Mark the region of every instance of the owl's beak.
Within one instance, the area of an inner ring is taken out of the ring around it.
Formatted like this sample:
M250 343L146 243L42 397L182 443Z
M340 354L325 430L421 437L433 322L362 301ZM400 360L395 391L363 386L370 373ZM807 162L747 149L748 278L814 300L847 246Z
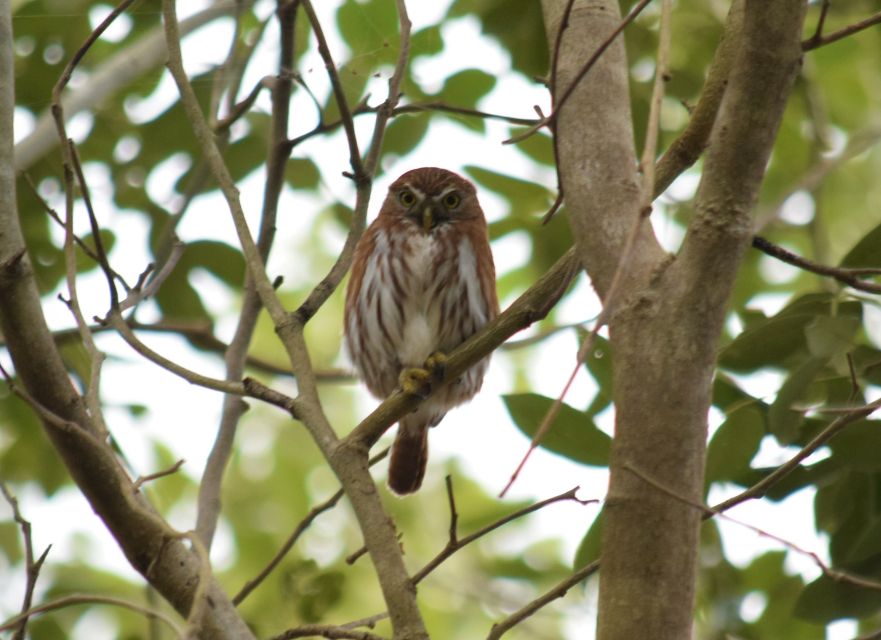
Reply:
M422 222L423 230L427 233L434 227L435 223L435 213L431 205L426 205L422 213Z

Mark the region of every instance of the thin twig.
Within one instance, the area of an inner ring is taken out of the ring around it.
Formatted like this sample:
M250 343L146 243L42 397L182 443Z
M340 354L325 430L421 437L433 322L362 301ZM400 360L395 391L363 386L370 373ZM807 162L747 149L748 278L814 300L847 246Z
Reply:
M865 19L836 31L823 37L818 37L818 33L806 40L802 42L802 50L808 51L830 44L859 32L877 24L881 23L881 12L878 12Z
M328 499L312 508L309 512L296 526L293 531L263 569L253 578L247 581L232 599L233 604L237 606L247 598L270 574L276 568L318 516L335 507L345 494L341 488ZM371 458L368 464L372 466L386 457L390 449L386 448Z
M649 113L647 121L645 141L640 166L643 176L642 191L644 208L649 207L654 199L655 185L655 167L660 124L660 115L666 84L669 78L669 56L671 36L671 21L672 7L671 0L662 0L658 50L655 68L655 75Z
M75 605L88 605L103 604L115 606L130 610L149 618L154 618L160 620L170 628L177 638L184 638L182 631L173 620L160 610L146 607L118 598L106 596L81 594L67 596L38 605L0 624L0 632L14 628L24 618L38 615Z
M628 25L633 21L652 0L639 0L616 28L585 63L559 99L555 101L553 112L522 133L504 141L504 144L515 144L532 135L545 126L553 127L559 112L585 76L608 48Z
M355 130L351 110L335 63L322 27L310 0L301 0L301 4L308 18L317 41L319 54L324 62L346 134L347 143L349 147L349 156L356 183L367 177L363 164Z
M376 108L376 115L371 140L363 162L359 159L357 164L352 160L354 172L353 178L356 186L356 200L345 243L336 261L325 277L316 285L295 313L303 324L310 319L337 288L350 267L356 245L366 225L367 210L372 192L372 181L378 165L382 149L382 144L388 122L394 113L400 96L400 88L405 75L409 58L411 25L404 0L396 0L398 13L400 36L400 46L394 70L388 84L388 94L386 100ZM341 115L345 127L352 125L350 113L347 118L341 108ZM351 152L358 151L354 147Z
M809 40L812 41L817 41L821 39L824 27L828 12L831 6L831 0L822 0L820 10L820 14L818 18L815 33Z
M65 222L58 213L49 204L39 191L29 173L21 174L30 189L33 196L36 198L50 218L63 229L65 228ZM89 245L81 238L74 234L72 239L78 247L82 250L85 255L97 264L99 261L98 257ZM113 275L123 288L128 292L131 288L119 273L113 271Z
M143 476L139 476L133 484L133 489L135 492L140 491L141 486L146 483L154 480L174 474L180 469L185 462L184 458L179 460L166 469L150 474Z
M259 256L266 264L274 241L279 203L289 151L284 145L287 135L292 88L291 73L295 55L294 35L297 10L297 2L279 2L276 11L280 34L280 42L277 77L271 84L272 113L260 223L256 244ZM224 398L220 422L199 486L196 530L205 545L210 549L222 507L221 490L226 468L230 461L239 424L246 407L239 397L227 394ZM262 305L251 274L245 273L243 298L234 335L224 355L226 381L240 380L244 373L249 348L258 320Z
M807 259L789 251L759 236L753 236L752 246L766 254L786 263L816 274L830 277L857 290L872 293L881 293L881 284L867 281L860 278L854 273L865 273L864 269L853 270L846 268L829 266Z
M534 119L511 116L451 105L441 102L427 102L423 103L412 103L395 107L392 111L391 117L396 117L402 114L435 112L494 120L498 120L512 124L528 126L533 125L539 121ZM316 136L336 130L344 124L342 118L328 122L319 121L314 128L286 142L287 146L292 149L302 143ZM369 106L366 102L358 105L351 111L353 117L378 113L384 106L385 102L375 106Z
M229 344L217 338L212 331L209 323L198 321L177 321L164 319L153 323L142 323L129 316L124 321L136 332L151 332L177 335L192 342L197 349L212 353L223 353L229 348ZM357 379L352 371L340 368L328 368L314 371L316 382L327 383L352 383ZM245 365L258 371L275 375L293 376L290 367L279 365L249 354ZM67 328L52 332L53 337L57 343L65 343L77 337L79 333L77 328ZM87 326L92 334L114 330L110 324L94 323ZM526 341L539 338L536 336L531 339L509 343L514 349L525 345ZM6 342L0 337L0 347L6 346ZM125 300L120 305L125 307ZM137 285L132 290L138 290ZM558 327L562 330L568 327Z
M770 488L799 467L800 463L849 425L870 415L881 407L881 398L862 407L853 409L835 419L789 460L775 469L761 480L743 492L712 507L714 511L725 511L745 501L764 496Z
M0 490L13 512L13 517L21 530L25 553L25 565L26 581L24 597L19 616L20 620L15 626L15 632L10 640L24 640L26 633L33 596L40 570L46 559L51 548L50 544L38 559L34 559L31 523L23 517L20 511L17 499L2 480L0 480Z
M605 299L603 307L591 331L585 338L579 349L572 372L560 393L543 418L527 450L499 495L504 497L517 479L532 453L539 445L555 421L565 398L577 374L592 348L599 331L608 321L617 306L619 293L626 269L630 265L642 225L651 212L650 208L639 212L628 235Z
M448 533L449 537L448 539L450 544L458 544L458 512L456 506L452 480L452 476L448 475L445 478L445 483L448 500L448 504L450 513L450 521Z
M297 638L310 638L319 637L334 640L385 640L384 638L372 633L343 627L328 625L312 624L314 625L306 625L285 631L281 634L272 637L270 640L289 640Z
M566 595L568 591L594 573L599 569L599 561L595 561L576 571L570 576L559 583L537 598L533 600L517 611L513 613L503 620L493 625L486 640L497 640L508 631L535 613L548 604Z
M717 509L713 508L682 495L626 462L622 467L647 484L677 501L702 512L704 519L716 517L729 521L779 543L785 547L803 556L810 558L822 572L826 576L838 582L848 583L859 587L877 591L881 591L881 582L874 581L833 569L826 564L817 554L777 535L732 517Z
M80 189L82 199L86 209L95 247L95 252L107 282L112 307L116 308L119 303L118 295L108 257L101 236L101 228L91 202L90 191L84 175L78 153L72 140L68 139L68 143L70 150L70 158Z
M512 521L539 510L551 504L564 501L574 501L580 504L585 505L597 502L596 500L582 500L575 495L580 487L575 487L556 496L540 501L511 513L463 538L459 539L455 533L455 529L458 516L455 510L455 504L452 498L452 483L448 480L447 485L451 511L450 537L445 547L430 561L421 569L413 575L412 581L415 586L446 560L465 546L481 538Z

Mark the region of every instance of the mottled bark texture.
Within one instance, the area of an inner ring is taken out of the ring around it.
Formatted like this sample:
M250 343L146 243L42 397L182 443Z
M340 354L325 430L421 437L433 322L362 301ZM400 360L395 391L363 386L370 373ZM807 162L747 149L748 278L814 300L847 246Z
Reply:
M691 501L702 498L707 417L717 348L735 275L752 234L751 214L801 56L800 37L805 8L804 0L746 0L728 81L708 147L694 215L678 256L665 256L647 223L641 225L634 252L627 258L610 325L614 366L615 431L601 555L598 636L599 640L688 639L692 633L700 512L646 483L640 473ZM555 123L558 160L566 205L581 261L604 302L623 255L623 247L641 206L628 93L628 67L621 41L609 48L564 106ZM575 1L562 36L554 90L559 98L581 66L619 23L618 3L612 0ZM567 0L543 0L546 29L552 53Z

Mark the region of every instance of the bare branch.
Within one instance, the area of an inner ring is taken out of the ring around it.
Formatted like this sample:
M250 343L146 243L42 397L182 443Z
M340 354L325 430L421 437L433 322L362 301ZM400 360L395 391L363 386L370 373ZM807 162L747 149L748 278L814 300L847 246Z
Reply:
M859 32L877 24L881 23L881 12L877 12L871 16L860 21L825 36L821 35L823 21L821 20L818 26L816 33L810 38L802 42L802 47L804 51L809 51L830 44ZM820 19L824 20L827 7L825 2Z
M0 632L12 629L24 619L45 613L72 606L102 604L116 606L130 610L149 618L154 618L161 621L172 630L177 638L184 638L183 632L172 619L160 610L148 608L119 598L97 595L80 594L63 597L34 607L0 624Z
M799 268L819 275L831 277L837 281L858 290L871 293L881 293L881 284L867 281L860 278L857 274L866 273L861 269L854 270L846 268L828 266L797 255L759 236L754 236L751 245L764 253L781 261Z
M789 549L812 560L825 576L837 581L872 590L881 591L881 582L867 579L830 568L816 553L805 549L794 543L760 528L741 521L699 502L694 501L672 490L640 470L627 463L622 467L633 474L647 484L674 499L690 506L704 514L704 519L715 517L721 518L753 531L761 536L774 540Z
M543 594L503 620L493 625L486 640L496 640L504 635L508 631L535 613L548 604L566 595L569 590L587 578L599 569L599 561L595 561L576 571L569 577L563 580Z
M409 58L411 24L407 12L404 0L396 0L398 13L400 36L400 46L394 71L388 83L388 95L385 101L376 108L376 117L370 144L363 163L353 164L356 193L356 200L348 234L340 254L331 269L300 306L296 313L301 322L306 323L336 289L350 267L356 245L365 227L367 210L372 191L372 181L376 171L382 149L382 143L388 122L392 116L399 99L400 87L405 75ZM341 116L349 137L349 127L355 125L351 121L351 113L343 112L341 107ZM331 66L329 72L335 70Z
M293 547L302 535L319 515L335 507L344 495L344 491L341 489L325 501L311 509L307 515L299 522L291 534L264 568L253 578L245 583L231 601L238 606L258 586L264 581ZM385 458L389 451L388 447L369 460L370 467Z
M540 501L516 511L488 525L469 535L459 539L456 532L456 525L458 517L455 507L451 480L447 477L447 489L451 512L450 535L446 546L438 554L413 576L412 580L414 585L420 582L446 560L464 547L503 526L513 521L557 502L574 501L584 505L598 501L595 500L581 500L576 496L579 486L553 497Z
M745 491L712 507L713 511L722 512L748 500L764 496L770 488L797 468L801 462L849 425L870 415L881 407L881 398L862 407L852 409L837 418L821 431L796 454L789 460L777 468L760 481Z
M133 486L135 491L139 491L143 484L164 477L174 474L181 468L185 461L182 459L179 460L166 469L145 476L141 476L136 479Z
M328 625L323 625L313 624L291 629L273 637L269 640L290 640L296 638L309 638L318 637L336 640L385 640L384 638L375 634L369 632Z
M25 563L26 581L24 597L18 622L6 628L15 630L11 640L25 640L28 622L34 593L40 570L48 555L52 545L48 546L38 559L34 559L31 523L23 517L19 509L18 501L4 482L0 479L0 490L13 512L13 517L21 531L25 554ZM0 631L5 630L0 626Z
M256 247L263 264L268 260L275 234L278 207L284 179L285 166L290 152L286 145L292 84L291 79L295 53L294 36L298 2L279 2L277 12L281 37L277 76L271 84L272 114L262 209ZM236 395L226 395L217 434L206 464L199 488L196 531L210 550L221 509L221 489L224 472L231 458L237 427L246 407ZM243 377L250 342L257 325L261 304L252 273L246 273L243 299L234 336L224 355L226 368L225 378L231 382Z
M300 0L317 40L319 54L323 60L330 80L333 92L341 117L342 124L345 130L349 151L350 162L354 175L356 185L369 177L365 170L360 153L351 110L335 63L322 28L310 0Z
M82 86L66 92L62 100L63 110L69 117L92 108L124 87L137 80L141 75L163 63L166 53L162 27L157 27L95 67L90 74L89 81ZM38 119L33 131L15 146L15 167L17 171L26 171L60 142L55 132L56 128L51 113L44 113ZM254 0L220 0L181 22L181 33L185 35L220 17L234 13L238 7L251 5Z
M532 135L545 126L554 127L559 112L571 96L583 78L593 67L601 56L623 31L642 11L652 0L640 0L621 21L618 26L596 50L592 56L588 59L567 88L559 96L554 94L555 102L553 113L542 119L524 132L505 141L506 144L514 144L523 140Z

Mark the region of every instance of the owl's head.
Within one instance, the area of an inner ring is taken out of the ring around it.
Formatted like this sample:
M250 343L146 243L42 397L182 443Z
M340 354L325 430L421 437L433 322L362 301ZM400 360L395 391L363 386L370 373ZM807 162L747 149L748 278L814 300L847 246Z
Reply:
M380 212L381 216L401 217L411 221L426 233L450 222L469 220L483 220L483 213L477 200L475 187L472 183L455 173L444 169L433 167L425 167L405 172L390 186L388 195Z

